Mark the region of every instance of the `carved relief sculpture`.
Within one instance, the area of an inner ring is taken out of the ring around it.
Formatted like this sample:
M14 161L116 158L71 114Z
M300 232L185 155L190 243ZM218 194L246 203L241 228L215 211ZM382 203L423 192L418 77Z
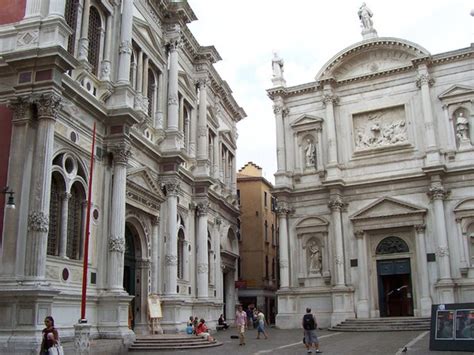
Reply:
M306 139L306 147L304 148L305 160L305 165L307 168L316 167L316 149L314 145L310 139L308 139L310 138Z
M456 120L456 135L459 141L468 141L469 139L469 124L467 118L463 116L465 115L461 112L457 115Z
M355 142L356 150L361 150L394 145L407 142L408 138L404 106L395 107L357 114L353 115L355 138Z
M308 269L310 274L317 274L321 273L322 262L322 258L320 249L318 245L317 244L316 240L313 239L309 241L307 249L308 251Z

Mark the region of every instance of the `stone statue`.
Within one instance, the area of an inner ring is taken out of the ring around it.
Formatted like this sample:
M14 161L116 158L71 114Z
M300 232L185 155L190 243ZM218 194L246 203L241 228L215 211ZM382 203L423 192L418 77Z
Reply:
M309 269L310 273L320 273L321 271L322 262L322 258L320 250L315 240L312 240L309 245L308 247L309 253Z
M468 121L466 117L464 117L462 112L460 112L456 118L456 132L457 136L460 141L469 140L469 134L468 136L469 129L469 125Z
M305 153L305 166L308 167L315 167L316 165L316 149L311 140L309 139L306 140L307 144L304 151Z
M272 60L273 78L282 78L284 69L283 70L284 63L283 59L279 57L277 53L275 52L274 51L274 56Z
M373 23L371 19L373 15L372 11L366 6L365 2L364 2L359 9L358 14L359 18L361 21L361 27L365 30L372 30L373 28Z

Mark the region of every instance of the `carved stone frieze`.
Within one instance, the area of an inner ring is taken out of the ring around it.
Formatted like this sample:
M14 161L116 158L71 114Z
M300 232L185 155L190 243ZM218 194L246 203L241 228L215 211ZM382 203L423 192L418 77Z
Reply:
M343 257L340 255L338 255L335 257L335 261L336 265L342 265L344 264Z
M119 49L119 53L122 54L126 53L127 54L132 54L132 46L130 42L131 41L124 41L120 43Z
M61 108L61 103L62 99L59 95L53 94L43 94L33 101L36 103L39 119L44 117L56 119L58 115Z
M22 31L18 32L17 37L17 47L26 47L34 45L38 43L39 37L39 30L30 30L26 31Z
M204 263L201 263L197 265L197 268L198 274L204 274L208 273L209 267L208 269L208 264Z
M124 253L125 251L125 241L124 239L119 237L120 236L111 236L109 239L109 251L112 252Z
M175 255L166 255L165 258L166 265L170 266L177 265L177 256Z
M398 106L396 107L386 108L374 111L359 113L353 115L354 136L356 150L362 150L394 145L408 142L408 137L405 110L404 106Z
M28 230L30 231L43 232L48 232L49 224L49 216L46 214L40 211L33 211L28 217Z
M446 247L438 247L436 251L436 256L441 257L449 256L449 249L446 245Z
M173 93L170 93L168 97L168 106L177 106L178 104L178 98L177 94Z

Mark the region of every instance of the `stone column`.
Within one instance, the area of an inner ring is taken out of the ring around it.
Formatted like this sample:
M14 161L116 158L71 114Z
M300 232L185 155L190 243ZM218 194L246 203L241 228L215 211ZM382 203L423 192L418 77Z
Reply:
M68 192L64 192L61 196L62 197L61 214L61 230L59 246L59 256L63 258L67 258L67 242L68 220L68 202L72 195Z
M285 109L283 101L281 97L277 97L274 101L273 110L275 115L276 125L276 131L277 137L276 136L277 151L277 172L282 172L286 171L286 166L285 143L285 139L284 117L287 113L287 109Z
M429 74L426 63L421 63L418 68L418 75L416 83L417 87L421 89L422 105L423 111L424 127L425 140L427 156L426 157L426 164L430 165L439 163L439 154L436 140L434 122L430 92L430 86L433 86L434 81Z
M111 58L112 35L112 22L113 16L108 14L106 21L106 31L105 46L103 59L101 65L101 72L100 76L101 80L109 81L111 80L110 76L111 70L111 63L110 56Z
M333 169L329 169L337 167L338 161L338 152L337 143L336 126L334 108L335 105L338 101L338 97L332 93L332 89L331 89L326 86L325 90L325 94L323 96L323 105L325 106L326 114L327 137L328 153L328 160L327 164L328 168L328 177L332 177L336 172L332 173Z
M237 187L236 170L236 161L235 156L232 157L231 166L232 169L231 174L231 186L232 194L236 195L237 191Z
M429 283L429 278L427 260L426 255L425 232L425 224L415 225L416 237L416 252L418 271L418 278L420 286L420 296L421 316L426 317L431 315L431 308L432 302L430 294Z
M65 7L66 0L50 0L49 3L48 16L55 16L64 17Z
M226 289L226 300L225 298L227 322L232 323L235 319L236 308L235 307L236 303L235 302L235 269L230 269L224 274Z
M167 205L168 209L167 220L166 245L166 262L167 288L165 291L167 295L177 295L177 290L178 266L177 263L177 234L178 230L177 221L177 203L179 187L179 183L178 179L170 179L164 183L167 196Z
M322 131L321 127L317 127L316 129L317 143L316 150L317 148L316 155L316 167L317 171L319 171L323 170L323 163L322 144Z
M332 197L328 205L331 211L334 235L335 253L336 281L336 287L344 287L345 285L344 259L343 240L343 233L342 229L341 214L344 207L345 209L345 205L340 196L338 192L332 193Z
M36 101L36 105L38 113L38 121L32 171L33 180L30 192L30 206L28 220L28 230L25 275L35 278L43 279L45 276L46 266L47 244L49 221L50 193L51 189L51 174L53 151L55 121L59 113L61 105L61 98L54 93L42 94Z
M40 16L41 14L41 9L42 1L40 0L27 0L25 10L25 18L36 17Z
M89 24L90 10L90 4L91 6L90 0L84 0L82 17L81 32L79 42L79 48L78 59L80 60L87 61L88 59L89 42L88 35Z
M285 289L289 288L290 284L289 256L289 252L288 248L289 244L288 235L287 216L290 211L286 204L282 204L277 207L277 212L279 220L279 247L280 269L280 288Z
M197 142L197 160L207 160L207 153L208 149L207 144L208 144L207 131L207 90L208 78L202 78L198 80L199 92L199 104L198 125L197 129L198 133Z
M143 77L143 51L141 50L138 51L137 71L137 75L136 88L135 88L137 93L142 93Z
M209 206L207 201L203 202L198 202L196 209L198 220L197 239L197 255L196 262L197 274L197 278L198 298L203 299L208 298L208 279L209 275L208 254L208 249L207 238L208 232L207 228L208 220L208 210Z
M164 77L163 73L159 72L157 75L158 86L157 89L157 98L155 108L155 127L160 130L164 129L163 124L163 107L165 106L164 101L164 92L163 77Z
M118 76L118 83L123 84L128 84L130 76L130 64L132 52L132 36L133 14L133 0L122 0L122 14L121 21L120 40L119 53Z
M127 163L131 155L129 143L123 143L112 148L114 161L111 212L110 225L110 234L108 243L109 249L108 278L108 284L110 291L117 292L123 292L123 271L124 261L125 239L125 225L126 203L126 185Z
M169 63L168 86L168 113L167 130L178 131L179 127L179 117L178 94L178 47L180 43L178 38L169 41L168 47L169 49Z
M197 129L197 111L194 107L191 111L190 128L189 152L191 157L194 158L196 157L196 149Z
M219 134L216 134L213 141L213 152L214 156L213 158L214 162L213 171L213 176L215 179L219 179Z
M148 94L148 84L149 80L148 76L149 66L149 58L147 57L145 57L143 61L143 77L142 90L141 90L144 97L145 98L147 98Z
M155 294L159 293L159 265L160 267L159 260L159 230L160 216L153 216L151 219L152 226L151 241L151 293Z
M367 259L367 240L364 231L359 230L354 233L357 240L358 261L358 265L359 281L358 279L359 298L357 304L357 318L369 318L369 304L368 300L369 288L368 290L369 284L368 270Z

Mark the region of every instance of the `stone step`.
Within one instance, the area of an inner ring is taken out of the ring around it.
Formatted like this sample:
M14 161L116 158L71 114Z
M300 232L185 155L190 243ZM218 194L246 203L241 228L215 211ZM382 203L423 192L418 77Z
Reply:
M201 349L220 346L223 344L216 341L211 343L206 341L199 344L186 344L182 343L170 344L161 344L139 345L134 344L129 347L129 351L147 351L170 350L193 349Z
M348 319L332 328L328 330L336 331L355 332L396 331L430 330L431 319L427 317L391 317L389 318L356 319Z
M129 347L129 351L149 351L168 350L191 349L199 349L218 346L223 344L216 341L212 342L208 342L206 338L199 336L182 335L165 335L143 336L138 337L134 343Z
M175 342L182 343L194 343L198 342L207 341L206 339L199 337L194 337L196 338L186 339L136 339L135 343L177 343Z

